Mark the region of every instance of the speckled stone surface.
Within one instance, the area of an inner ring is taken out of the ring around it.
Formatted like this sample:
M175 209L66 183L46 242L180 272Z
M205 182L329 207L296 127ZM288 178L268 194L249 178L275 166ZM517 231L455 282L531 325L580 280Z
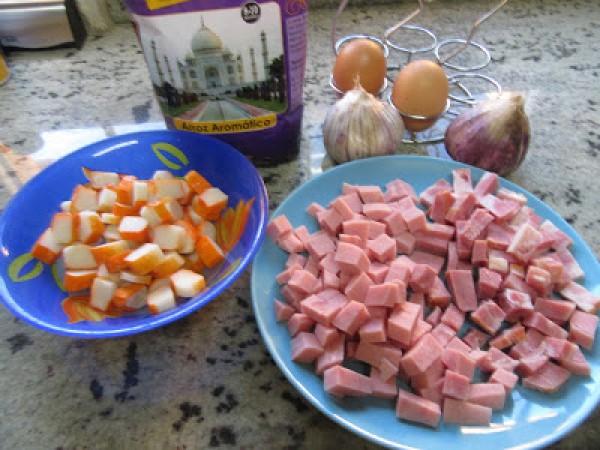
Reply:
M99 341L74 339L45 334L13 318L5 309L0 307L0 449L194 449L198 448L283 449L373 449L377 447L336 425L304 400L273 363L259 333L252 313L248 271L220 298L194 314L164 328L131 337ZM482 26L475 38L491 51L492 62L483 72L494 76L504 88L524 92L532 130L531 150L523 166L509 178L541 198L573 225L599 257L600 253L600 31L600 5L596 0L538 1L513 0ZM90 38L81 51L70 49L10 53L7 60L13 76L0 90L0 140L13 150L12 158L0 158L0 209L23 183L14 165L24 155L34 155L39 164L93 140L129 130L163 127L161 115L153 95L143 58L131 26L118 24L105 36ZM301 153L296 161L261 170L274 209L293 188L323 169L321 122L335 97L326 84L333 60L329 38L333 9L312 9L309 21L309 51L306 74L305 109ZM430 28L440 39L465 37L471 24L493 1L432 1L414 23ZM414 7L413 2L400 2L391 5L354 7L344 13L337 35L356 33L379 34ZM551 449L591 449L600 447L600 408L585 423ZM401 152L439 152L439 146L405 146Z

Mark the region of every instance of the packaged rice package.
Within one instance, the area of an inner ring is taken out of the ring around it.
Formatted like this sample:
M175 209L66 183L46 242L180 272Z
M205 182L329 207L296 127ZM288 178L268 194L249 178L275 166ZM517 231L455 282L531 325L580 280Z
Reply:
M298 154L303 110L303 92L307 42L308 0L259 0L253 1L221 0L126 0L126 5L134 24L147 64L151 81L168 128L207 134L229 143L256 162L262 164L293 159Z

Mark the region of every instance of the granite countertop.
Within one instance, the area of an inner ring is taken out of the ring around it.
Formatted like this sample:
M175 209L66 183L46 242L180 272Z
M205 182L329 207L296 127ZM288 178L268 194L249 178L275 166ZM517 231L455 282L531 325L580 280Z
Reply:
M4 307L0 310L0 448L13 449L237 448L372 449L377 447L334 423L305 401L277 368L262 341L252 312L248 270L223 296L192 315L163 328L133 336L106 340L82 340L46 334L12 317ZM593 0L513 0L481 27L475 38L490 50L493 59L483 73L494 76L505 89L523 91L532 128L531 149L524 164L508 178L544 200L577 230L596 255L600 257L600 130L600 4ZM102 36L91 36L80 51L68 48L40 51L13 51L7 56L12 78L0 88L0 141L10 148L0 153L0 209L37 167L65 153L100 138L133 130L165 127L150 85L146 65L131 26L120 24ZM326 81L333 62L329 37L334 8L313 9L309 16L309 46L305 87L305 111L300 155L294 161L261 170L274 209L293 188L325 168L321 127L326 111L335 98ZM414 23L430 28L441 39L465 37L473 20L491 7L488 0L432 1ZM376 6L356 6L345 11L337 31L339 36L357 32L381 35L384 29L414 8L412 1ZM588 420L551 449L584 449L600 447L600 408ZM405 152L436 153L438 145L406 147Z

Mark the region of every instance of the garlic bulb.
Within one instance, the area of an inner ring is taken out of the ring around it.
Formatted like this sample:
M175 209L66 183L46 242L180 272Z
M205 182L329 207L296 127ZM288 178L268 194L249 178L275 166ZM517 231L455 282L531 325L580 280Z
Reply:
M366 91L357 83L355 88L346 92L344 96L333 105L328 112L323 125L324 144L328 154L336 163L342 163L353 160L389 154L393 154L401 143L404 129L402 119L398 113L391 105L378 99Z
M520 166L527 153L530 137L529 121L524 108L524 99L519 93L507 92L497 97L491 97L481 101L472 108L458 115L447 128L445 135L445 144L449 155L455 160L475 166L501 175L507 175Z

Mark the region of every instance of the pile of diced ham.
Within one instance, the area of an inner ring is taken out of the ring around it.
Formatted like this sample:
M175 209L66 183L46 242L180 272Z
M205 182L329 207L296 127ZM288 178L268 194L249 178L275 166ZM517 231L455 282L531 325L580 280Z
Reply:
M291 338L291 354L294 362L314 364L316 373L324 379L324 389L333 396L372 396L395 399L398 418L437 427L441 419L446 423L489 425L493 411L502 410L506 397L520 380L522 386L547 393L557 392L571 375L590 376L590 367L582 350L593 347L598 321L599 298L579 282L585 275L570 250L571 239L548 220L541 219L526 203L526 196L500 186L497 174L485 173L475 184L470 169L454 169L451 182L443 178L417 195L411 186L398 178L383 187L342 184L341 195L326 206L312 203L307 212L318 221L319 230L311 234L304 224L294 227L284 214L271 219L266 234L289 255L283 271L277 276L281 297L273 302L277 321L286 321ZM358 364L368 370L354 369Z

